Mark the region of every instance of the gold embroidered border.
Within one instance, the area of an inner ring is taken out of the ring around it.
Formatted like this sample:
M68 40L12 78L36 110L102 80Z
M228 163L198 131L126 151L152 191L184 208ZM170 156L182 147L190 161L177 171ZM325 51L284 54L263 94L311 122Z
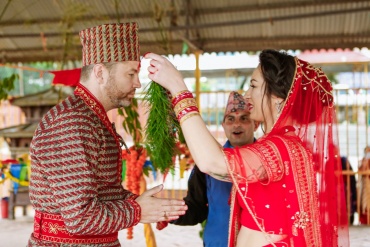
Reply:
M41 240L57 243L79 244L91 244L106 243L113 242L117 240L118 239L114 237L110 237L95 239L81 239L65 238L55 237L45 236L41 236Z
M279 150L274 142L269 140L267 140L257 143L254 144L253 148L251 148L252 151L257 154L260 158L260 159L265 161L263 165L267 173L269 181L267 183L281 180L284 174L285 166L280 155L280 154Z
M322 240L320 230L320 224L318 223L319 217L318 199L317 195L316 180L316 176L313 169L314 165L312 161L312 155L303 147L299 141L282 138L281 139L286 146L292 163L291 165L295 183L296 191L299 207L299 212L297 212L293 215L296 225L296 230L301 229L303 232L307 246L321 247Z
M63 219L61 215L56 214L42 213L36 210L34 220L34 230L33 234L35 238L40 239L46 241L57 243L82 244L94 244L114 242L118 239L118 234L111 236L114 234L110 234L110 236L75 236L67 231L63 223L59 224L58 222L43 222L43 219L63 222ZM50 236L51 234L56 235L60 233L66 234L70 237ZM40 235L40 228L45 233ZM39 223L40 220L41 226Z

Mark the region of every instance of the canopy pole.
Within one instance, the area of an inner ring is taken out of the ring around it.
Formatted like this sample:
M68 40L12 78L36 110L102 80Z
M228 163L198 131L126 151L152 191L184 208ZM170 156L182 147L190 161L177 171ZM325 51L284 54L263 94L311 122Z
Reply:
M200 97L200 82L201 72L199 66L199 59L201 52L200 50L196 50L195 53L196 64L195 73L195 86L196 102L200 112L201 112Z

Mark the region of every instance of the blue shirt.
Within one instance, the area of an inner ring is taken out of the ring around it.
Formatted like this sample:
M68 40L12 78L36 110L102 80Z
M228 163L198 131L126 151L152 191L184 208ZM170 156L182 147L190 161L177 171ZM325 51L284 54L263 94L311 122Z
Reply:
M228 232L230 212L229 198L231 193L232 183L218 180L206 174L207 193L208 203L208 214L207 221L205 226L203 238L205 247L228 247ZM227 141L224 146L224 148L232 148L232 147L229 141Z

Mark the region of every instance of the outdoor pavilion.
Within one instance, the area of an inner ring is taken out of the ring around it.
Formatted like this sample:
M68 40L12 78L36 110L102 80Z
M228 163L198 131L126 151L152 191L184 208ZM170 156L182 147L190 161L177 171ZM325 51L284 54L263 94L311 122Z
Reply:
M81 47L78 36L80 30L104 23L136 21L140 26L139 36L142 55L146 52L155 52L164 55L190 53L195 54L195 76L198 81L201 73L199 69L199 54L217 52L230 52L241 51L254 52L267 48L290 50L335 49L348 49L368 47L370 43L370 0L325 0L321 1L311 0L251 0L247 2L240 0L205 0L201 1L189 0L158 0L154 1L118 0L93 0L89 1L77 0L57 0L53 1L43 0L30 1L26 0L9 0L0 2L0 62L2 66L10 64L21 66L22 63L40 61L54 61L60 64L59 69L67 69L78 67L81 56ZM199 93L198 86L195 93Z
M45 0L30 1L26 0L9 0L0 2L0 66L14 66L22 68L25 63L40 61L54 61L60 64L60 70L78 67L80 63L81 49L78 37L79 30L104 23L115 22L138 21L140 29L141 54L150 51L165 55L174 54L190 53L195 55L195 69L194 73L197 83L196 94L199 94L199 82L201 74L206 72L199 69L199 55L204 53L245 51L251 53L267 48L294 50L348 49L370 47L370 0L252 0L248 1L236 0L225 1L221 0L164 0L160 1L138 0L93 0L89 1L77 0L57 0L53 1ZM363 71L368 72L367 64Z

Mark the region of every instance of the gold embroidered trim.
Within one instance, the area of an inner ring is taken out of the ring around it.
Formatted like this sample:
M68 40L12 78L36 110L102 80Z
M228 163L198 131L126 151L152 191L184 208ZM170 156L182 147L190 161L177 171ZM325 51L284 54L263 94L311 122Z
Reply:
M318 223L319 217L318 198L316 184L316 175L314 171L314 166L311 153L302 146L301 142L294 138L283 138L279 137L287 148L291 160L292 176L294 177L295 185L295 189L294 193L296 193L298 201L299 211L290 217L295 222L292 226L292 233L295 237L301 234L299 230L303 231L307 246L314 246L321 247L322 240L320 230L320 224Z
M45 236L41 236L40 240L51 242L60 243L79 244L88 244L107 243L112 242L117 240L117 238L113 237L100 238L98 242L97 241L96 239L74 239L55 237Z
M306 89L305 87L309 86L312 88L312 92L318 91L317 92L319 93L320 99L322 103L326 104L330 107L333 107L334 102L332 92L328 91L323 85L323 82L327 82L330 87L331 87L330 81L329 81L324 73L321 68L317 68L312 65L308 63L301 63L301 60L297 59L296 60L296 64L298 72L298 77L297 75L296 80L300 78L300 77L304 77L306 79L306 83L303 83L303 79L301 82L300 87L301 85L305 91ZM306 70L306 74L302 72ZM316 75L314 76L316 77L312 77L312 74ZM297 83L292 83L295 84Z
M261 160L264 160L263 165L267 173L268 177L268 182L263 184L268 184L271 182L277 181L281 180L284 175L285 165L282 161L279 150L274 142L269 140L267 140L260 142L256 142L251 150L259 156Z
M294 220L293 225L293 234L294 236L298 236L298 229L304 229L309 226L307 225L310 223L310 219L308 215L308 213L304 212L296 212L294 216L293 217Z

